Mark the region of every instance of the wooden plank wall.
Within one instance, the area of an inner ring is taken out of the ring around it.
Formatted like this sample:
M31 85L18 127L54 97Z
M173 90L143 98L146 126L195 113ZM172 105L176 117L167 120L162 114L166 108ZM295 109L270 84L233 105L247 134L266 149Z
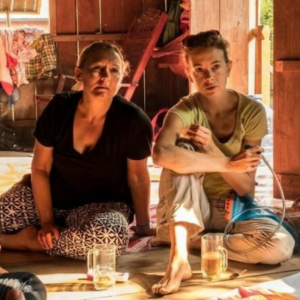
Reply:
M274 169L280 180L287 199L294 199L300 196L300 120L299 116L300 108L300 62L300 42L296 34L300 32L300 0L274 0L274 71L274 88L273 92L274 120ZM280 197L279 191L276 185L274 185L274 197ZM288 68L289 65L293 65L293 68Z
M89 0L83 1L69 0L63 1L51 0L55 7L53 12L56 16L51 18L56 20L56 24L51 26L56 32L57 36L74 34L81 35L92 35L98 32L104 35L99 35L99 39L104 38L121 45L122 40L113 37L124 35L134 19L138 17L149 8L156 8L162 10L165 8L165 0ZM186 78L180 78L172 73L169 69L158 69L156 61L151 59L147 66L144 77L140 80L139 85L134 94L132 101L144 109L150 117L162 107L169 107L176 103L182 95L185 95L188 91ZM58 67L59 73L73 75L74 69L78 55L82 49L92 41L66 42L61 41L57 42L58 54ZM65 10L70 12L66 18Z
M249 0L220 0L220 30L224 36L230 43L230 59L232 60L233 64L231 73L228 79L228 87L235 89L242 93L247 94L248 92L248 46L249 40L248 36L249 30Z
M233 62L233 66L230 77L228 79L228 87L233 88L243 93L248 93L248 58L249 26L249 0L201 0L191 0L192 9L191 12L191 32L196 33L202 31L213 29L219 30L224 38L228 40L230 44L230 50L229 54L230 58Z
M73 75L74 69L79 51L93 40L100 40L100 38L121 44L121 38L125 35L128 28L134 18L138 17L149 8L155 8L165 11L165 0L63 0L49 0L50 27L50 31L56 39L58 62L58 73L62 73L68 75ZM169 107L176 103L182 96L188 94L188 84L186 78L179 77L172 73L170 69L158 69L156 60L151 59L148 64L146 69L144 78L142 78L132 100L144 109L151 118L161 107ZM57 79L51 79L44 80L38 80L20 87L21 100L15 104L15 120L13 123L11 110L8 106L1 113L0 119L14 127L22 127L26 126L33 127L35 123L36 115L40 115L47 103L39 102L36 106L33 101L34 91L37 87L37 94L54 94L57 84ZM66 83L66 90L69 90L73 83L70 79ZM96 35L95 33L100 31L100 27L103 35ZM169 7L171 0L166 0L167 7ZM76 42L77 38L80 42Z
M201 1L195 0L191 0L191 25L190 29L191 33L195 34L202 31L213 29L220 30L220 0L208 0ZM209 14L208 13L209 11L214 12Z

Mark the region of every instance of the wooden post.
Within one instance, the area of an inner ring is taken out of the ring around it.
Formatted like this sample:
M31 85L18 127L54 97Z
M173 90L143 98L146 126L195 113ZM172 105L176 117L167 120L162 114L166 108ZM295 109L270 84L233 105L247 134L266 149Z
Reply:
M274 73L274 88L273 92L274 110L274 171L279 176L286 199L296 199L300 194L300 161L299 157L300 141L300 120L299 116L300 106L300 71L297 67L300 67L300 63L296 64L294 62L299 60L300 44L297 38L297 32L300 32L300 0L273 0L274 16L274 61L276 69ZM280 197L280 193L278 188L275 183L274 188L274 197Z
M255 71L255 94L262 94L262 102L270 107L270 49L271 51L269 38L270 34L270 29L268 25L264 26L260 25L253 31L256 38L256 48Z
M255 60L255 91L254 89L255 94L261 94L262 92L262 42L263 38L264 38L262 33L263 27L262 25L258 25L255 30L251 31L253 32L256 39L256 43Z
M248 76L247 81L247 85L248 89L243 93L248 94L255 94L255 75L256 47L256 41L255 37L257 25L257 19L258 15L257 6L258 5L257 1L252 1L250 0L248 4L249 5L248 18L248 33L250 29L250 34L248 34L248 41L247 50L248 50L247 57L247 65L248 69L247 74Z
M261 77L261 86L262 102L267 105L269 106L271 105L270 101L271 79L270 71L271 65L270 66L271 52L270 31L269 25L265 25L263 28L262 33L263 39L261 42L261 68L262 72Z
M57 35L57 31L56 16L56 0L49 0L49 11L50 29L50 34L53 35Z

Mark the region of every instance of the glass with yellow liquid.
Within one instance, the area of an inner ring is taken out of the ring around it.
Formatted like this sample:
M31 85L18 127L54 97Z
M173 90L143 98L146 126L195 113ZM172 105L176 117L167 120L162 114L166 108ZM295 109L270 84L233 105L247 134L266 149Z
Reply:
M209 233L201 237L201 270L204 277L205 278L210 281L219 279L222 272L226 271L228 263L228 257L226 249L223 246L223 235L219 233Z
M104 245L95 245L93 249L93 279L94 287L98 290L102 290L111 287L115 284L116 280L116 245L108 245L102 244Z

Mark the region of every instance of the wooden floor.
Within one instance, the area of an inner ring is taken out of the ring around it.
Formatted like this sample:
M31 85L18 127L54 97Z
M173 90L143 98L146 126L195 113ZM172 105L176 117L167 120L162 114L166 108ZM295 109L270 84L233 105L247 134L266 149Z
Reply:
M151 291L151 286L159 280L164 273L168 260L169 248L161 248L133 254L127 254L118 258L117 263L117 271L130 273L130 278L128 282L124 283L118 283L111 289L104 291L96 291L93 286L92 282L86 279L86 262L70 259L58 257L51 257L45 254L40 253L12 252L2 251L0 258L0 265L6 269L12 271L18 271L22 270L32 272L38 275L41 280L46 284L49 300L77 300L110 299L139 300L153 298ZM228 270L222 277L222 281L211 283L207 283L202 277L200 270L200 256L197 250L189 254L189 258L193 272L193 276L190 280L183 282L180 291L172 295L164 296L168 299L205 299L230 290L237 287L253 285L262 282L285 277L300 271L300 256L294 256L291 260L280 265L273 266L263 265L248 265L230 261ZM228 280L229 276L235 272L244 270L248 269L240 278L233 280Z
M117 262L117 270L130 272L129 282L116 284L114 288L100 292L95 290L92 283L86 279L86 262L58 257L51 257L45 254L5 251L0 252L0 266L10 271L30 271L38 275L47 287L49 300L77 300L110 299L128 300L158 298L151 294L151 286L161 278L165 271L167 265L169 248L161 248L138 253L122 255ZM202 278L200 271L200 254L196 251L190 254L190 260L193 271L193 276L190 280L183 282L179 292L172 295L165 296L166 299L206 299L234 288L241 286L247 286L266 281L284 277L300 271L300 256L295 256L289 261L277 266L258 265L254 266L233 262L229 262L229 269L220 282L208 283ZM30 153L21 153L17 154L8 152L0 154L0 195L25 174L30 172L30 165L32 157ZM151 187L151 204L158 203L157 191L160 169L152 165L150 160ZM264 181L260 180L261 188L259 192L263 199L269 196L272 191L269 177ZM241 271L247 268L249 270L239 278L232 280L226 280L232 272ZM264 176L264 172L259 172L258 176Z

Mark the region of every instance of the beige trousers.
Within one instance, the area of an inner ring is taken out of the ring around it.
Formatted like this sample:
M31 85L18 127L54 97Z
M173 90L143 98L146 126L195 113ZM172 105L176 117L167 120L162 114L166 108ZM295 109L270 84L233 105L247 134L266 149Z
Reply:
M187 228L188 238L192 238L204 230L206 231L223 232L227 224L224 205L220 205L219 201L208 200L205 194L202 183L205 175L200 173L194 174L182 175L163 168L159 188L159 196L160 200L157 209L157 233L158 237L164 240L169 240L169 225L171 222L184 224ZM228 252L229 259L246 263L254 263L276 264L286 260L292 256L295 243L293 238L285 228L281 226L279 229L265 245L259 247L267 237L273 233L278 224L277 222L269 218L262 218L236 222L230 232L227 241L229 247ZM253 248L255 249L249 252L246 250Z

